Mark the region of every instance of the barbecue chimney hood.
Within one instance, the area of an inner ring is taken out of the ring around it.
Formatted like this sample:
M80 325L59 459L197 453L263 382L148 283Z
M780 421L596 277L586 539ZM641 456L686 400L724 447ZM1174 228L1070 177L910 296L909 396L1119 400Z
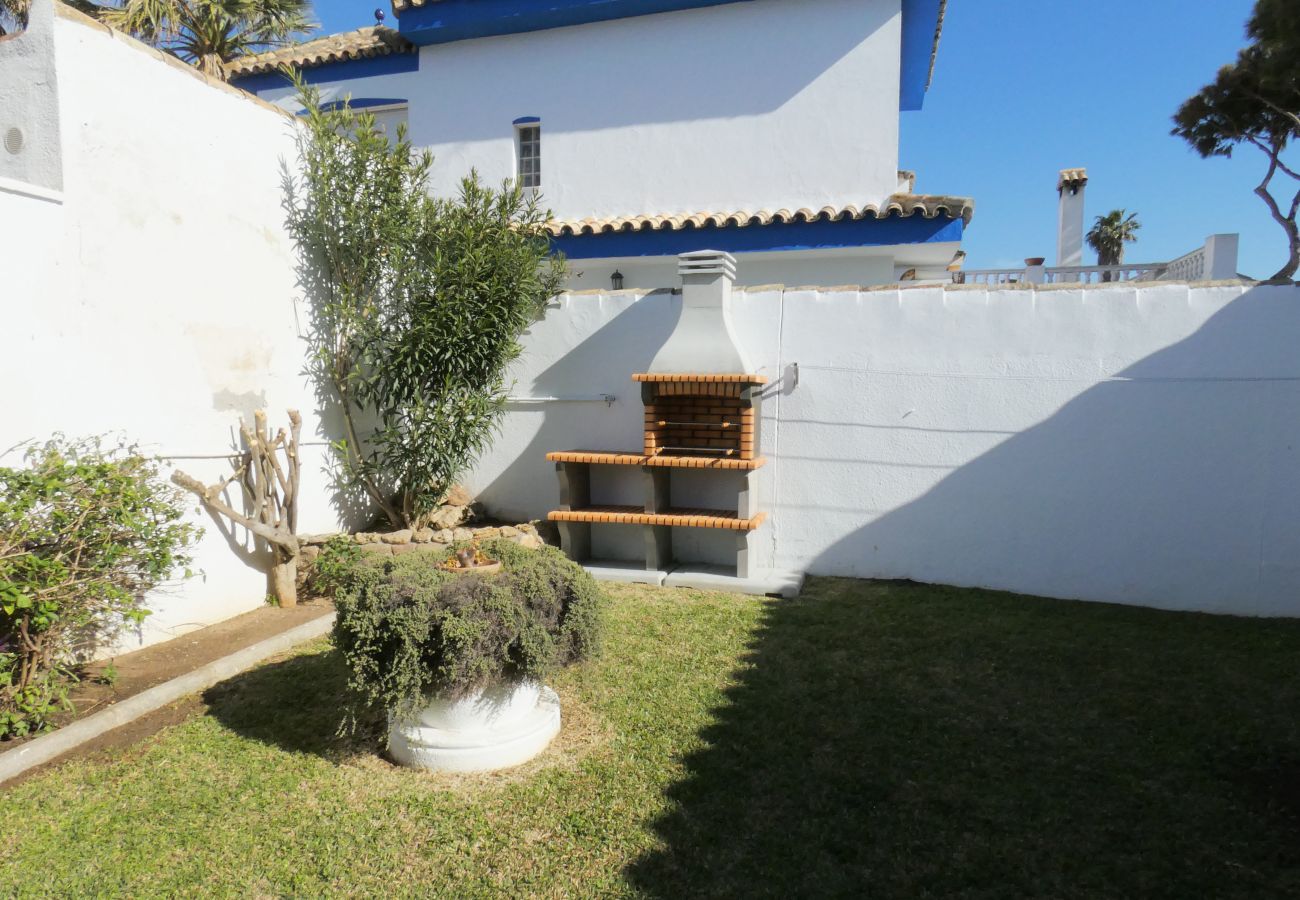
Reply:
M685 373L698 374L740 374L752 371L735 338L730 319L730 300L736 272L736 261L730 254L721 251L701 250L680 255L678 272L683 281L681 314L673 331L650 365L649 372L659 374Z

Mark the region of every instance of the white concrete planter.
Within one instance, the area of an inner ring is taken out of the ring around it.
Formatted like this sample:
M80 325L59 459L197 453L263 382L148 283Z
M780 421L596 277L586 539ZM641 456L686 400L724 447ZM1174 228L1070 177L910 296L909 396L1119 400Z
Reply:
M546 748L560 729L561 715L558 696L549 688L530 681L493 685L457 700L435 699L413 719L399 720L390 717L389 750L393 759L402 765L441 772L477 772L508 768L526 762Z

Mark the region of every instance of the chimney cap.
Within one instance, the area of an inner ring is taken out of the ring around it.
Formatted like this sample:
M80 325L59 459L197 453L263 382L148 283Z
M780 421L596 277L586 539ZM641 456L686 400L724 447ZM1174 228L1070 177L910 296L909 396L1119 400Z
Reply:
M1068 188L1072 190L1076 190L1086 185L1088 178L1086 168L1078 167L1076 168L1068 168L1060 170L1058 181L1058 191Z
M734 280L736 273L736 259L727 252L706 249L679 254L678 276L724 274Z

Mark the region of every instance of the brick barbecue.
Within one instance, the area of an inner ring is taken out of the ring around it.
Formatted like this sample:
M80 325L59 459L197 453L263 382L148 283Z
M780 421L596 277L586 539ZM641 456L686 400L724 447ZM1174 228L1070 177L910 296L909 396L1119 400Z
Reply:
M631 525L643 528L647 571L673 568L672 528L709 528L733 532L736 537L736 575L749 578L751 535L767 518L757 507L756 472L766 461L758 455L761 395L768 378L750 372L731 332L727 303L734 274L734 261L728 254L707 251L682 255L679 271L683 278L683 311L677 327L653 362L651 372L631 375L640 384L644 409L644 438L642 450L577 450L549 453L546 459L555 463L560 483L560 507L548 516L559 525L563 550L578 562L591 559L591 525ZM741 479L735 510L671 507L672 469L700 469L733 473ZM594 466L637 466L641 468L645 501L641 507L592 503L590 469Z

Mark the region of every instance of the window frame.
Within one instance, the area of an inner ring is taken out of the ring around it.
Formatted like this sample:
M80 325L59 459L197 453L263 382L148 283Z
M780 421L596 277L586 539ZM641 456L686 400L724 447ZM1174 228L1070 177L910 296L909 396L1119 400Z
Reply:
M529 117L518 118L513 123L515 131L515 177L520 189L534 193L540 191L542 184L542 129L540 117Z

